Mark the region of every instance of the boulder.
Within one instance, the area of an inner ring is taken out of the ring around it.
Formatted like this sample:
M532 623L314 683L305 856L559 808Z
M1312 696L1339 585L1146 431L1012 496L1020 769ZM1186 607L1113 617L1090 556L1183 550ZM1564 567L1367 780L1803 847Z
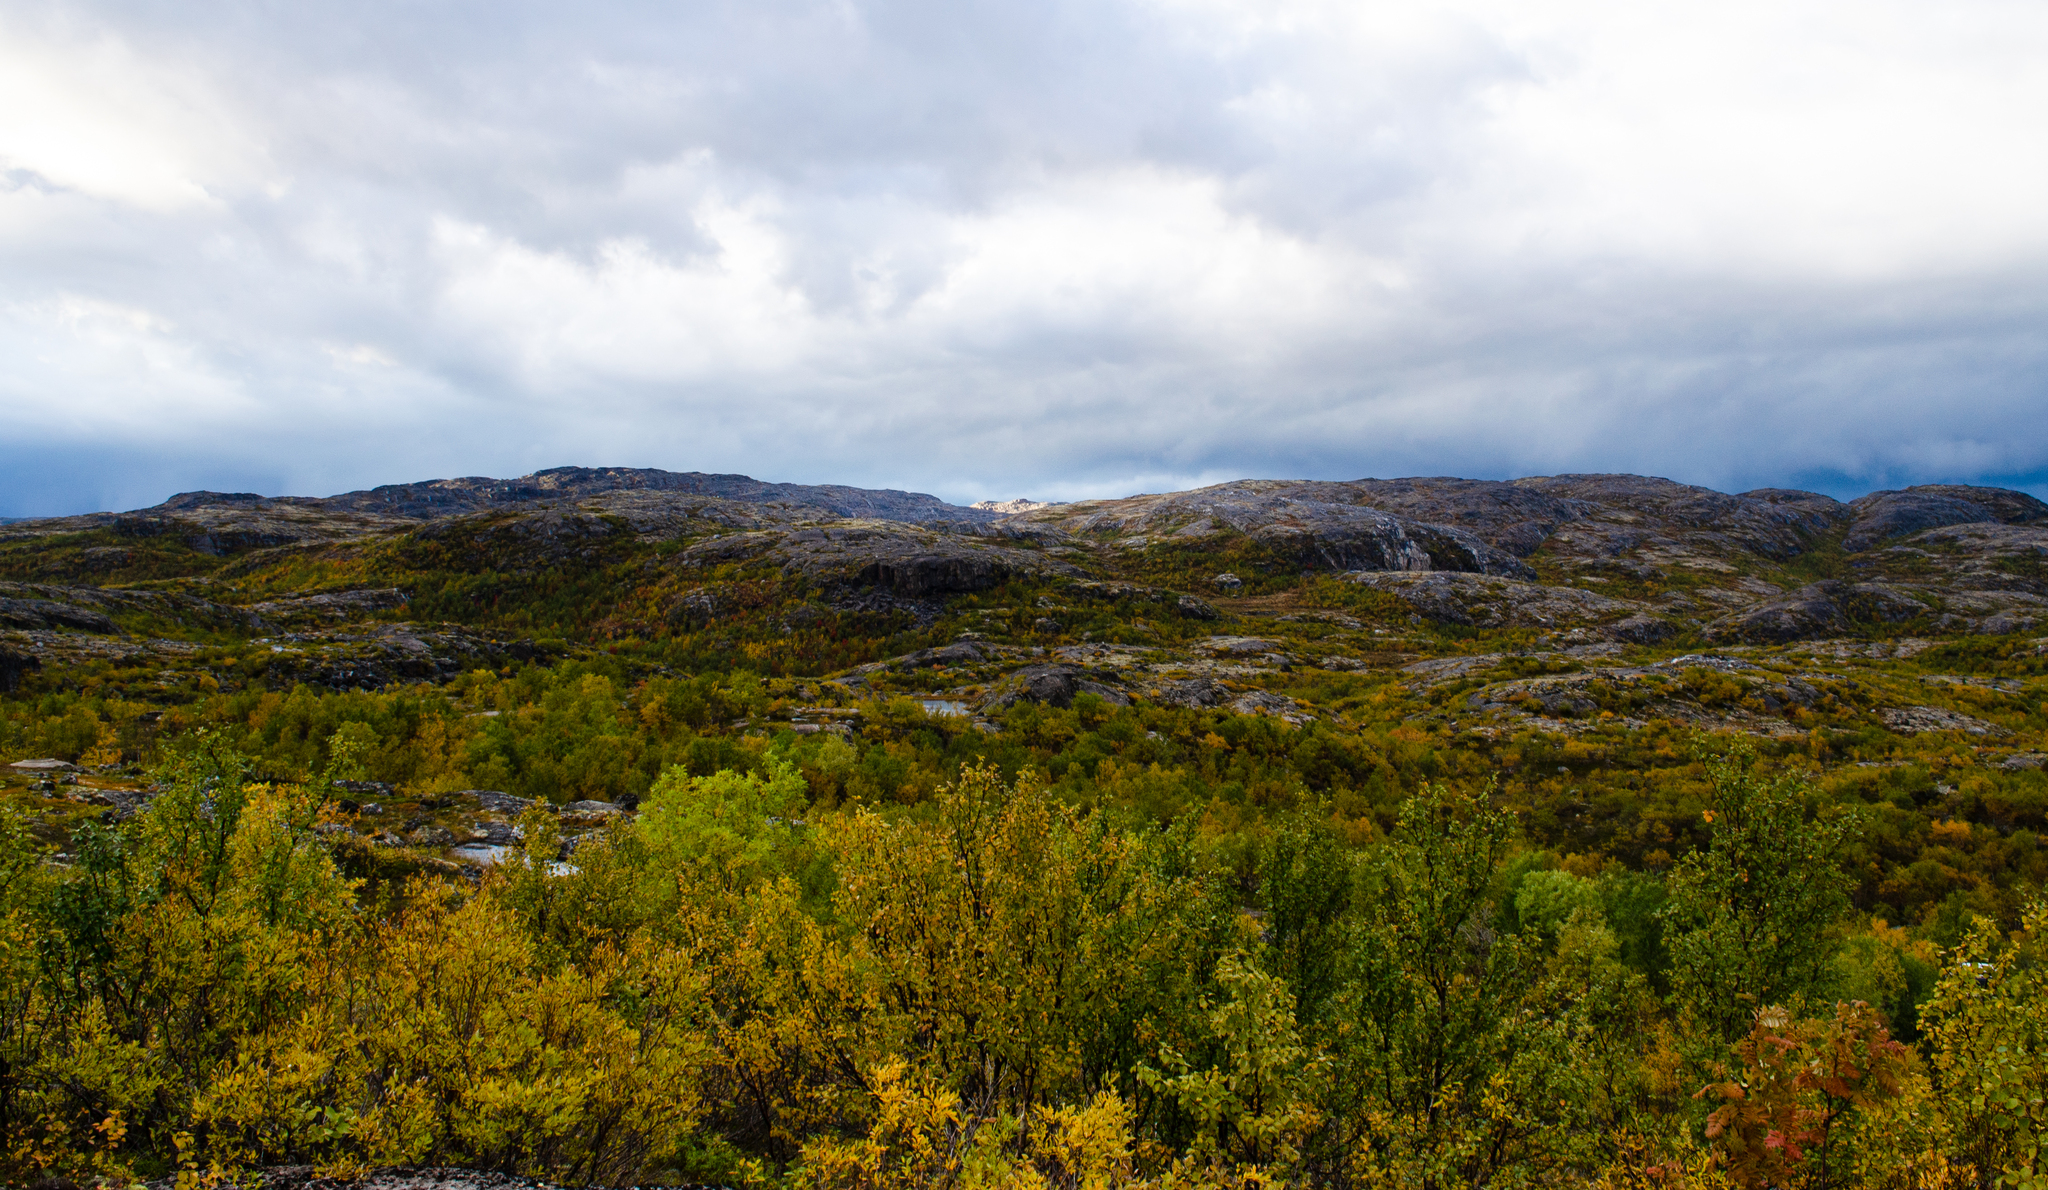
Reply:
M355 797L392 798L397 795L397 790L392 784L372 781L339 780L332 783L334 788Z
M500 791L488 790L464 790L452 795L456 797L474 797L486 812L493 813L516 818L534 805L534 800L520 797Z
M508 846L515 842L518 837L517 828L507 823L480 820L470 823L469 831L476 839L493 846Z
M1886 727L1894 731L1907 734L1952 731L1981 736L2006 735L2004 729L1986 721L1941 708L1923 706L1897 708L1884 708L1879 715Z
M119 630L114 622L103 613L65 603L42 599L23 599L0 597L0 627L28 630L69 629L98 634L114 634Z
M719 600L716 592L710 586L693 590L684 595L669 612L668 619L673 623L701 626L715 620L719 611Z
M1125 706L1131 703L1129 696L1113 687L1091 680L1086 671L1076 666L1052 664L1027 666L1012 675L1013 687L986 703L987 709L999 709L1027 701L1064 708L1070 706L1077 695L1085 693L1096 695L1112 705Z
M1293 699L1263 691L1255 691L1243 694L1232 700L1228 707L1234 712L1241 715L1265 715L1279 718L1293 726L1300 726L1315 718L1300 707Z
M1194 678L1164 684L1153 693L1154 700L1162 705L1190 709L1221 706L1231 698L1231 692L1215 680L1207 678Z

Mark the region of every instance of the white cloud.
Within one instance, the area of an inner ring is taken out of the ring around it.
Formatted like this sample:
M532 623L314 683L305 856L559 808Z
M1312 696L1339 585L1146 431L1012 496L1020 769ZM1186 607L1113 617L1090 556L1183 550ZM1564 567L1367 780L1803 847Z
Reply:
M34 23L0 20L0 167L34 177L44 185L157 212L218 204L221 191L257 179L262 154L235 110L202 74L141 54L115 32L61 21Z
M2048 475L2048 430L2038 417L2048 365L2048 159L2033 148L2048 100L2048 12L2005 0L1807 4L1472 0L1400 5L1150 0L980 7L907 0L770 0L742 7L308 4L261 14L99 2L52 19L0 0L0 403L12 440L98 440L187 459L193 475L259 458L312 485L617 461L934 488L956 498L1168 486L1226 475L1631 469L1730 485Z
M1629 4L1502 6L1489 15L1542 66L1534 84L1503 90L1484 145L1489 157L1540 186L1520 196L1510 235L1551 237L1551 251L1637 253L1667 267L1752 275L1780 272L1854 280L1979 268L2048 249L2048 159L2036 151L2039 112L2048 111L2048 78L2030 64L2048 41L2048 19L2038 7L1992 3L1933 8L1918 4L1796 5L1743 0L1715 5Z
M195 419L208 422L248 415L254 406L235 381L218 373L168 319L150 310L61 293L51 298L0 309L0 354L12 362L0 375L0 416L21 436L39 432L67 438L105 434L118 438L160 433L190 425Z

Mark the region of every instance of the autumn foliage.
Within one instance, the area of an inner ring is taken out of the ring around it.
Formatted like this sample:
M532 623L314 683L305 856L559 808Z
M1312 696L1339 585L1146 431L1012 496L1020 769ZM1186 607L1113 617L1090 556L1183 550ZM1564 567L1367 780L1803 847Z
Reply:
M228 1184L258 1166L307 1162L339 1176L385 1165L472 1165L589 1184L695 1180L807 1187L1671 1186L2039 1186L2044 1070L2043 908L2014 937L1980 926L1951 957L1910 1045L1874 1005L1842 995L1848 904L1827 881L1854 825L1814 815L1796 783L1764 782L1739 756L1714 762L1719 814L1709 845L1663 889L1669 969L1641 959L1637 883L1528 866L1512 819L1489 794L1431 786L1405 801L1391 835L1353 842L1313 814L1281 815L1247 865L1182 825L1119 820L1060 798L1040 774L971 765L918 806L823 805L796 766L771 755L754 771L665 769L634 819L584 839L566 864L553 815L529 811L519 846L475 884L453 875L373 881L348 869L327 788L348 747L316 781L264 783L218 738L183 743L155 775L165 791L130 825L82 828L70 867L51 866L19 820L0 823L0 1105L9 1181L56 1175L118 1183L173 1172L185 1185Z

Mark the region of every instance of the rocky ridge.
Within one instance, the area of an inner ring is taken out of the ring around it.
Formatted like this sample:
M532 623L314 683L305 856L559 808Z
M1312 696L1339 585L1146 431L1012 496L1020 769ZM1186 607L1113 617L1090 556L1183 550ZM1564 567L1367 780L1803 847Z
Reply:
M1182 595L1201 599L1199 561L1215 556L1216 594L1239 594L1239 570L1255 583L1323 572L1395 597L1432 622L1489 628L1585 627L1644 644L1690 630L1716 642L1773 643L1893 630L2010 633L2048 624L2048 506L2023 493L1945 484L1875 493L1845 504L1814 493L1769 488L1733 495L1642 476L1571 475L1500 481L1431 478L1337 482L1247 480L1185 492L1053 505L1018 500L965 509L917 494L640 469L558 468L513 480L448 479L317 498L188 492L140 512L15 522L0 529L0 556L35 557L35 579L61 581L71 592L0 591L0 628L113 632L122 610L230 629L255 628L266 615L348 617L329 604L270 599L239 607L216 591L84 593L133 581L139 558L172 545L198 558L232 556L223 578L307 549L358 549L398 540L492 552L514 568L596 563L633 546L682 542L670 565L686 574L734 564L845 592L872 591L913 602L990 589L1012 579L1107 578L1170 563L1183 565ZM103 539L64 550L38 549L38 541L68 535Z
M743 477L628 469L558 468L513 480L451 479L315 498L186 493L142 512L18 522L0 529L0 561L40 581L0 583L0 685L94 657L189 668L205 639L238 638L259 651L237 663L245 676L338 689L445 681L473 667L546 657L533 640L413 618L415 595L403 586L366 585L242 594L242 579L315 560L462 556L501 572L625 565L664 600L665 618L634 631L721 631L772 613L790 634L830 613L893 617L926 631L978 596L1021 587L1040 592L1033 607L964 612L1008 641L960 640L827 676L852 692L908 676L983 720L1023 701L1066 707L1085 694L1114 705L1151 700L1306 721L1314 713L1267 689L1296 671L1366 672L1416 661L1379 638L1398 631L1506 633L1515 654L1539 658L1580 649L1811 647L1845 661L1920 640L1967 634L2021 635L2048 627L2048 506L2023 493L1948 485L1876 493L1845 503L1814 493L1769 488L1734 495L1642 476L1570 475L1511 480L1240 481L1191 491L1065 504L1012 501L969 510L913 493L764 483ZM1502 689L1471 705L1497 717L1581 713L1580 678ZM119 584L93 570L171 541L187 551L189 576ZM1108 615L1125 623L1119 640L1075 640L1071 626ZM1799 700L1770 693L1757 701L1766 717ZM1256 625L1292 624L1277 637Z

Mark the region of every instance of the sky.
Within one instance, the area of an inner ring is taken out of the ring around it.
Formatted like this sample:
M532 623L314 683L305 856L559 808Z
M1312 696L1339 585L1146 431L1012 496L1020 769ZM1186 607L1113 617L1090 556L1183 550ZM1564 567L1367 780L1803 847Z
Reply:
M2033 0L1471 0L1009 0L711 0L660 3L0 1L0 516L140 507L192 488L314 495L452 475L515 476L553 465L646 466L928 491L951 500L1117 496L1237 479L1637 471L1728 490L1797 485L1844 496L1920 482L1987 482L2048 495L2048 53L2048 8Z

